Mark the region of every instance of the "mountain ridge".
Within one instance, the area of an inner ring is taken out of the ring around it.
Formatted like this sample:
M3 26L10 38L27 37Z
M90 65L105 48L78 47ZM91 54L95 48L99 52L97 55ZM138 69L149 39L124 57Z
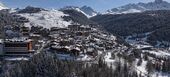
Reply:
M0 4L0 10L7 9L9 8L7 7L6 7L1 1Z
M61 10L75 10L82 13L88 17L89 18L97 15L99 13L97 12L93 9L90 7L85 5L85 6L80 7L74 6L66 6L60 9Z
M121 6L117 8L115 8L108 10L107 11L105 14L120 14L133 13L142 12L150 10L170 10L170 3L166 2L168 1L158 0L153 1L155 2L141 3L142 2L135 4L129 4L122 6Z

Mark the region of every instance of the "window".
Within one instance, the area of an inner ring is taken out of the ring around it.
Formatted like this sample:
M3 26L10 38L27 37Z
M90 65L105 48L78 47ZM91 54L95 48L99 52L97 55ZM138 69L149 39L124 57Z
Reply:
M27 47L27 43L5 43L5 47Z

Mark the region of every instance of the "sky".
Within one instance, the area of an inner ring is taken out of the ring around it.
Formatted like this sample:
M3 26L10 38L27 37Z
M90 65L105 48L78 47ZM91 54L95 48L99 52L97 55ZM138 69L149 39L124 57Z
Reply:
M150 2L155 0L0 0L0 2L1 2L8 7L13 8L23 8L27 6L33 6L45 8L50 9L52 8L55 9L61 8L65 6L78 6L80 7L86 5L91 7L95 10L99 12L103 12L109 9L121 6L126 4L133 3L145 2L144 3ZM166 0L169 2L170 2L170 0Z

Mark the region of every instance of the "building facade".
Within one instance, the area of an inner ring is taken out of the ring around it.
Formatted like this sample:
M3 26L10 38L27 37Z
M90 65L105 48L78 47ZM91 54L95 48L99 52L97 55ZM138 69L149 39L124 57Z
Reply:
M33 51L32 46L32 41L31 40L19 41L15 41L7 40L9 41L5 41L3 44L3 49L4 55L10 55L8 56L15 55L22 55L20 56L24 55L28 55L29 53L33 53L32 49Z

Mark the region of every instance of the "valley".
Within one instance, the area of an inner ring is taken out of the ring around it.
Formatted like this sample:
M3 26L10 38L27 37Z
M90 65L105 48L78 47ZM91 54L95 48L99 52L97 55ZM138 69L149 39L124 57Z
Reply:
M42 8L38 7L28 6L24 8L13 9L9 9L1 3L0 6L0 63L0 77L170 77L170 29L170 5L167 1L159 0L155 0L154 2L144 3L129 4L108 10L104 13L97 12L88 6L76 7L78 6L66 6L62 8L58 9L50 9Z

